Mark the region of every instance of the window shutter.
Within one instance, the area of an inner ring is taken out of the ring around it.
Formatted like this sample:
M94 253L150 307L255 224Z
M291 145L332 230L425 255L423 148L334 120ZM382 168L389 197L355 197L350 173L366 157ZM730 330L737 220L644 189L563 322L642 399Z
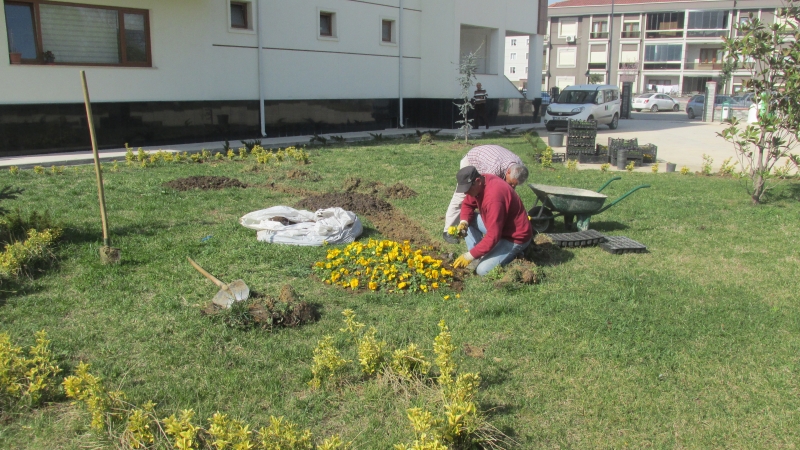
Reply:
M118 11L92 8L46 4L40 4L40 14L43 51L52 51L57 61L68 63L83 63L120 64L120 59L118 38L119 34Z

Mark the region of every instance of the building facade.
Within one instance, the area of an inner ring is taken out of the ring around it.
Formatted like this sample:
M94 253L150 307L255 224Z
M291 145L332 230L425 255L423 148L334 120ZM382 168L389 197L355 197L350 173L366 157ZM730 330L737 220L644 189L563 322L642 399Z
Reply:
M78 70L86 70L101 147L233 139L371 130L397 126L453 128L458 117L452 100L458 97L459 59L472 50L479 54L477 80L489 91L491 120L497 125L531 122L530 104L503 74L505 36L512 36L541 48L546 27L546 1L499 0L489 9L479 0L177 0L4 0L0 16L0 48L7 48L8 58L0 62L0 155L88 148L89 142ZM542 57L530 59L531 71L541 72Z
M634 92L659 91L675 95L687 95L704 91L706 81L716 81L722 92L731 94L739 91L748 74L742 71L733 73L729 82L723 84L723 37L736 37L734 25L753 16L770 23L774 22L777 8L783 5L782 0L700 0L678 1L652 0L615 0L612 13L612 0L567 0L549 5L549 24L545 50L548 54L543 71L543 81L547 89L590 82L616 84L629 81L634 83Z

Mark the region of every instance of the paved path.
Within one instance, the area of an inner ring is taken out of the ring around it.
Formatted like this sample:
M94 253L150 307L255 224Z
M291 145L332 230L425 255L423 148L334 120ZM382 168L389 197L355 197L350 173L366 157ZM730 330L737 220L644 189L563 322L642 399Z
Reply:
M88 164L93 162L91 147L83 151L7 157L0 158L0 168L15 166L25 169L38 165L42 166ZM144 151L152 152L160 150L176 152L196 152L206 149L214 153L223 149L224 141L142 147ZM284 148L292 145L297 146L308 145L312 135L298 136L271 138L261 138L261 144L266 148ZM354 132L350 133L335 133L321 135L328 138L332 135L341 136L348 142L364 141L374 139L369 132ZM99 150L100 161L124 160L126 152L125 148ZM416 135L416 130L427 131L431 128L388 129L371 132L388 137L406 135ZM521 130L536 129L541 133L544 128L543 124L521 124L506 127ZM482 132L502 130L503 126L495 126L487 129L473 130L472 135L478 137ZM440 131L439 135L455 136L458 130L445 129ZM243 145L239 140L231 140L230 145L235 149Z
M715 134L724 128L721 123L705 123L698 120L689 120L684 112L662 112L656 113L646 112L634 113L631 120L620 120L618 130L611 130L606 126L599 126L596 142L606 144L609 137L629 139L636 138L640 144L654 143L658 148L658 158L660 165L660 171L664 171L666 161L677 164L677 171L685 165L693 171L700 171L702 163L702 154L709 154L713 159L713 169L717 170L724 159L735 156L733 146ZM88 164L92 162L91 149L78 152L0 158L0 167L17 166L21 168L30 168L37 164L46 167L53 165ZM187 144L143 147L147 151L155 151L159 150L196 152L205 149L215 152L223 149L224 141ZM311 136L292 136L294 137L262 138L262 145L271 148L308 144ZM122 148L99 151L102 161L124 160L126 150ZM339 133L349 142L368 140L373 139L369 132ZM413 133L415 129L389 129L375 132L387 137ZM547 134L542 124L529 124L508 127L515 127L521 130L536 129L547 142ZM580 169L599 169L599 164L581 164ZM454 135L458 130L441 130L441 135ZM649 165L635 169L639 171L650 171ZM239 141L231 141L231 145L236 148L241 145ZM504 127L491 127L489 131L502 129ZM473 132L477 135L486 130L482 129ZM562 147L553 149L558 152L566 149Z
M701 170L702 154L708 154L713 160L713 171L718 170L724 160L729 157L735 157L734 147L715 134L725 129L722 123L706 123L698 120L689 120L685 112L644 112L638 113L634 112L631 120L620 120L618 130L611 130L601 125L598 129L596 142L606 145L609 137L628 139L637 138L639 144L656 144L658 151L659 171L665 171L665 162L675 163L678 171L683 165L694 171ZM580 169L600 168L598 164L581 164ZM651 171L650 166L646 165L635 170L639 171ZM557 148L553 151L566 151L563 147ZM543 133L543 139L547 139Z

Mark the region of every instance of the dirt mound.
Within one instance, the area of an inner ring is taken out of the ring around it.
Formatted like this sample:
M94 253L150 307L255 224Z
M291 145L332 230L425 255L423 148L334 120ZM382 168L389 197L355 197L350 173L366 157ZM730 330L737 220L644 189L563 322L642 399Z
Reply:
M335 207L340 207L345 210L354 212L359 215L364 215L369 216L394 210L392 205L381 199L370 195L353 192L334 193L336 192L310 196L302 200L296 204L296 208L314 211L321 209Z
M223 308L212 303L202 310L203 314L210 316L213 320L218 320L231 327L243 330L257 328L271 330L277 327L295 327L317 321L319 314L313 306L299 299L293 288L287 284L282 287L278 298L259 294L251 291L251 296L248 300L234 303L230 308Z
M543 275L541 269L532 262L518 259L504 268L504 276L493 285L497 288L502 288L517 284L537 284L542 281Z
M186 191L195 189L204 190L216 190L228 188L246 188L248 185L238 180L220 176L193 176L184 178L177 179L164 183L163 186L180 191Z
M286 173L286 177L287 179L307 181L314 182L319 181L323 178L319 174L299 169L293 169Z
M384 184L378 181L365 181L357 177L347 177L344 181L342 186L345 192L359 192L371 195L375 195L381 193L384 186Z
M369 219L378 231L383 235L392 240L400 242L408 240L410 243L422 246L433 246L439 248L430 242L427 236L427 232L417 225L410 219L404 215L394 211L389 211L376 214L368 215Z
M402 183L398 183L388 187L386 187L384 192L386 197L393 199L405 199L417 196L419 194L407 186Z

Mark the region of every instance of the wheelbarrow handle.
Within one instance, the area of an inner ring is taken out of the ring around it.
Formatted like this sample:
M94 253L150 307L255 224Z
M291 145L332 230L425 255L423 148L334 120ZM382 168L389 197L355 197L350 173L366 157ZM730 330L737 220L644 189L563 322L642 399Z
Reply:
M615 176L610 179L600 187L597 191L598 193L600 192L610 184L614 181L619 180L623 177L617 176Z
M618 203L625 198L634 192L638 190L644 188L648 188L652 186L648 184L649 185L641 185L634 188L601 209L593 214L598 214L608 209Z
M187 259L192 266L202 274L222 289L226 289L229 287L224 283L215 277L201 267L194 261L189 257L187 255Z

